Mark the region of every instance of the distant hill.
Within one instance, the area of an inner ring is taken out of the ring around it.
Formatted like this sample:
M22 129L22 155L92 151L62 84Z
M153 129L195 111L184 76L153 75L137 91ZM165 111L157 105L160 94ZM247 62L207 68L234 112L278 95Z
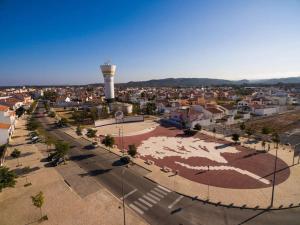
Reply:
M289 84L296 83L300 83L300 76L296 77L290 77L286 78L270 79L266 79L256 80L252 80L251 83L254 83L269 84L286 83L291 83Z
M292 84L299 83L300 85L300 76L298 77L294 77L274 79L252 80L237 80L237 81L221 79L201 78L172 78L160 79L156 79L145 81L132 81L127 83L119 84L123 86L134 87L186 87L201 86L222 85L230 85L253 84L274 84L281 83Z

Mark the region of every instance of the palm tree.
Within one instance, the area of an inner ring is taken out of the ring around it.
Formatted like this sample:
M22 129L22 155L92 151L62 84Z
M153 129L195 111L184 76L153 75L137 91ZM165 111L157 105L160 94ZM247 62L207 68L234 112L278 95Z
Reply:
M232 139L235 143L236 145L239 140L239 134L235 133L233 134L232 135Z
M44 197L43 192L40 191L37 195L33 196L31 196L32 202L34 206L40 209L40 213L42 219L43 216L42 215L42 207L44 203Z
M264 151L265 149L266 141L265 143L264 139L261 144L263 148Z
M272 140L274 143L276 148L278 149L278 145L280 142L280 138L277 132L275 132L275 134L274 132L272 136Z

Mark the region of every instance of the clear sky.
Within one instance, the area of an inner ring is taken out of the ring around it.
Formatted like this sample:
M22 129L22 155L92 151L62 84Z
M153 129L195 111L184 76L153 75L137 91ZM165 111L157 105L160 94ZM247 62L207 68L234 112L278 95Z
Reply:
M116 82L123 82L172 77L200 77L234 79L258 79L276 77L300 76L300 0L294 0L248 0L233 1L229 0L126 0L89 1L39 0L0 0L0 85L49 84L86 84L104 81L99 71L99 65L109 59L117 65Z

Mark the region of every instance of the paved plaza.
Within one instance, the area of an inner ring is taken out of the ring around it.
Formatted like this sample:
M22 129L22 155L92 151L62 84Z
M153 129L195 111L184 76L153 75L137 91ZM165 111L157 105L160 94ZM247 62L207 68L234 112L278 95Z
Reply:
M185 178L199 183L212 185L218 187L242 189L261 188L272 186L272 176L274 168L274 163L275 157L271 154L259 152L251 148L240 146L228 141L212 137L206 134L200 133L190 137L184 135L182 131L172 127L166 127L158 126L153 131L143 134L124 137L124 147L134 143L138 148L138 152L141 158L147 160L152 160L157 166L170 168L173 172L178 171L179 175ZM276 184L282 183L289 177L290 171L287 164L279 158L277 162L277 167L280 171L277 175ZM117 137L117 143L121 148L122 141Z

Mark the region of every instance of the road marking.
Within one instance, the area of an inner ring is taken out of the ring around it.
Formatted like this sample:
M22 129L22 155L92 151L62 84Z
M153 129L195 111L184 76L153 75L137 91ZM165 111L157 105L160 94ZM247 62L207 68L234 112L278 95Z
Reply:
M123 196L125 197L123 197L119 199L123 200L123 198L125 199L137 191L137 189L135 189L125 195Z
M132 204L129 205L129 206L136 211L141 214L144 214L144 212L134 205Z
M181 200L184 196L179 196L173 203L168 206L169 210L170 209Z
M151 190L150 192L155 195L161 198L162 198L164 197L165 196L159 193L154 190Z
M159 200L161 199L149 193L146 194L157 201L161 201Z
M154 200L145 195L142 197L144 198L151 202L155 204L158 202Z
M157 188L154 188L154 190L164 195L165 195L169 194L167 193L161 189Z
M137 199L146 205L150 207L154 206L153 205L141 198Z
M138 206L144 210L148 210L148 208L140 203L136 201L133 203Z
M171 192L172 191L162 186L158 185L157 187L167 192Z

